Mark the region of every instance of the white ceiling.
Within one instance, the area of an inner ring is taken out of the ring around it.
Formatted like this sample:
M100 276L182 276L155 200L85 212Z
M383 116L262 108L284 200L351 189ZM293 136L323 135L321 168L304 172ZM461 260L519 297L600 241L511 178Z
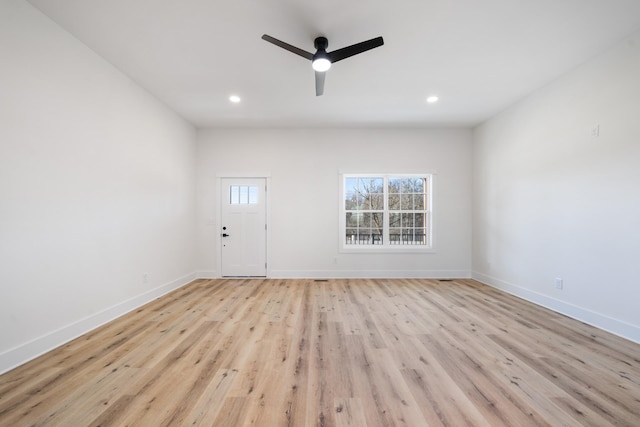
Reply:
M486 120L519 99L561 75L640 28L640 0L628 0L220 0L28 0L32 4L191 123L197 126L471 126ZM329 51L382 35L385 45L337 63L327 72L324 96L315 97L314 75L310 62L260 39L264 33L314 53L313 39L321 34L329 39ZM429 94L439 94L441 101L434 105L424 102ZM232 104L228 99L231 94L242 96L242 103Z

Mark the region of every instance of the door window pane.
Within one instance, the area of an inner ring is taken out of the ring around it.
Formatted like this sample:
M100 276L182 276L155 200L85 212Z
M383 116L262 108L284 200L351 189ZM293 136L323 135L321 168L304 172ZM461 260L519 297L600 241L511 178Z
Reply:
M258 186L232 185L230 188L230 204L256 204L259 202L258 197Z

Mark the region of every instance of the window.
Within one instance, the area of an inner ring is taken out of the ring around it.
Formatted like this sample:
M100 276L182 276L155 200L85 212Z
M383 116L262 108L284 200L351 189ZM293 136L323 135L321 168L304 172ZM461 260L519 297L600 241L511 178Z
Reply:
M349 250L360 249L364 250L381 249L396 250L400 249L415 250L431 249L432 243L432 190L432 178L431 174L409 175L384 175L380 174L362 175L349 175L342 176L340 235L342 249Z
M258 186L236 185L230 185L230 204L234 205L239 204L258 204Z

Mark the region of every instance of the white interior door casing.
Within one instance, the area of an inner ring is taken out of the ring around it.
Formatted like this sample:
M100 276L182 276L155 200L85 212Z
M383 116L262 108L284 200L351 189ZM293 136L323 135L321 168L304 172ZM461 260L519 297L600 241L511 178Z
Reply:
M220 212L221 216L220 227L221 273L222 277L239 276L253 276L262 277L266 275L266 178L221 178L220 185Z

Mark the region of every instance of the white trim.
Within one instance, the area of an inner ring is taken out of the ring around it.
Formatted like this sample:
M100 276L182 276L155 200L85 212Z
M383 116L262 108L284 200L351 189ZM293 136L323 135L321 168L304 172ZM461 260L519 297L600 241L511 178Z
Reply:
M264 173L229 173L220 172L216 173L216 178L271 178L271 174L270 172Z
M218 272L214 270L215 271L199 271L195 274L197 279L216 279L221 277L218 273Z
M471 278L471 273L467 270L272 270L271 278L306 278L313 279L346 278L387 278L391 279L396 278L439 279L462 278Z
M132 298L116 304L99 312L84 318L15 347L0 353L0 374L6 372L83 335L144 305L195 280L197 274L191 273Z
M437 175L438 173L436 169L421 169L411 168L401 171L394 169L388 170L384 168L376 168L376 174L372 174L370 167L363 170L359 168L352 168L346 169L340 168L337 172L341 175L353 175L365 177L370 177L376 175L387 175L391 176L402 175L408 175L420 176L426 174L433 175Z
M477 272L472 272L472 278L482 283L541 306L603 330L640 344L640 327L636 325L631 324L607 316L554 298L487 275Z
M342 242L337 252L346 254L350 253L365 254L369 253L372 254L409 254L413 253L428 254L434 254L438 251L432 247L426 247L419 245L346 245Z

